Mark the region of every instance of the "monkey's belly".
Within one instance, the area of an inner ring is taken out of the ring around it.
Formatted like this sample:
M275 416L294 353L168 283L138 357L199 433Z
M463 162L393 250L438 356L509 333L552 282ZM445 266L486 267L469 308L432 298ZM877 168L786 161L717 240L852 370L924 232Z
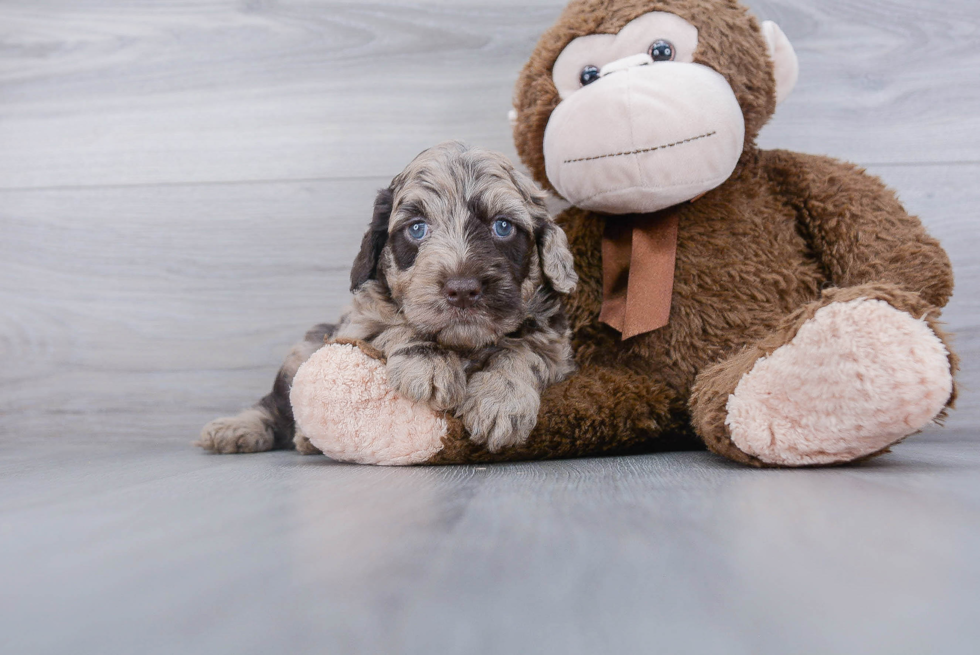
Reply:
M684 397L702 369L765 337L790 313L819 297L820 290L828 282L817 262L807 254L806 245L795 231L787 230L761 242L773 245L768 249L759 248L758 241L748 247L736 248L734 243L715 247L702 241L679 247L670 320L668 327L617 344L621 361L631 361L631 367L662 379Z

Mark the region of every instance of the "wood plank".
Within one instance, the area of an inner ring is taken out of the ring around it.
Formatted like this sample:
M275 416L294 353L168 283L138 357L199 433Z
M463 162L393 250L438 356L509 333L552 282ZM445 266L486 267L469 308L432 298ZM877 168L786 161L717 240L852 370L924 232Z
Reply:
M0 187L14 188L389 176L418 151L444 139L457 138L514 154L506 117L514 79L541 32L554 20L563 3L543 0L527 4L359 2L199 3L162 2L122 8L107 0L78 3L19 1L0 4L0 37L5 45L0 74ZM980 145L980 89L973 82L980 68L979 17L975 0L928 3L911 0L876 0L856 4L847 0L761 0L752 3L761 17L778 19L799 49L803 74L799 87L764 133L762 144L837 156L865 163L976 161Z
M700 453L481 467L391 470L340 465L287 453L235 458L203 455L187 449L149 450L142 444L35 443L26 447L35 468L0 476L0 516L7 539L0 540L0 576L8 593L0 594L0 642L6 652L250 653L255 652L460 653L766 653L970 652L980 635L975 619L980 537L980 448L977 441L943 439L907 443L897 453L859 468L815 471L755 471ZM0 467L18 455L0 451Z
M86 5L17 3L0 6L0 24L10 52L0 86L0 185L18 187L294 179L394 175L388 156L401 163L438 141L460 138L479 143L506 142L512 80L542 27L553 19L557 6L517 9L513 6L386 3L156 3L121 11L115 2L93 2Z
M129 438L149 431L157 437L170 433L167 420L191 412L194 425L210 414L249 405L268 390L288 343L296 342L312 324L337 318L349 298L349 268L369 221L376 191L391 180L369 179L343 182L118 188L32 192L3 192L0 201L0 298L5 310L0 317L0 355L5 363L0 374L0 422L13 434L61 431L65 416L93 419L88 433ZM184 424L175 436L186 442L201 426ZM132 412L157 415L161 421L130 423ZM45 429L31 421L39 412L54 421ZM116 429L101 425L120 421Z

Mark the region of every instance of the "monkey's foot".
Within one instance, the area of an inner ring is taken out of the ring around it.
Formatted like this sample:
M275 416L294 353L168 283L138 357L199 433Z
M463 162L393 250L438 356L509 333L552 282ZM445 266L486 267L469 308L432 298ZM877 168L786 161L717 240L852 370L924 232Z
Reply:
M423 464L443 449L442 438L448 431L447 422L443 415L404 397L390 387L385 364L355 344L331 344L323 347L301 366L294 379L290 397L297 426L313 445L329 457L339 461L388 466Z
M923 319L919 320L881 300L861 299L844 303L834 303L819 310L788 343L756 362L752 370L743 376L728 401L726 422L733 442L741 451L769 464L788 466L823 465L856 460L879 452L925 427L939 415L952 395L953 383L947 348Z

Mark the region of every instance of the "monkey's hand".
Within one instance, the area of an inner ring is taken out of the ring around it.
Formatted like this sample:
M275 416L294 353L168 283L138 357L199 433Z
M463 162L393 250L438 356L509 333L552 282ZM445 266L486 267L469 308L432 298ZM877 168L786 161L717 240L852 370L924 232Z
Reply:
M524 444L536 424L540 403L540 396L533 377L520 371L508 370L497 367L472 374L466 392L466 397L458 413L474 442L486 445L491 452L496 452L504 448Z
M427 404L437 411L446 411L456 409L462 402L466 392L467 383L463 363L455 352L444 350L433 344L415 344L398 350L387 359L387 369L391 386L409 399Z

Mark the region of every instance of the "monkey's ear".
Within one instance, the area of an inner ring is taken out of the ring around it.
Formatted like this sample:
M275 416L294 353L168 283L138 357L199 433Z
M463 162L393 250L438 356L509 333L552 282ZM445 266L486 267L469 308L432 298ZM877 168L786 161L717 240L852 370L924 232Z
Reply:
M351 291L355 292L367 282L377 278L377 270L381 254L387 242L389 223L392 211L394 193L392 187L380 191L375 202L373 218L370 227L363 237L360 251L354 262L351 273Z
M790 95L799 78L799 61L792 44L777 24L771 21L765 21L762 25L762 31L766 41L769 56L773 62L776 85L776 96L777 104L781 103Z

